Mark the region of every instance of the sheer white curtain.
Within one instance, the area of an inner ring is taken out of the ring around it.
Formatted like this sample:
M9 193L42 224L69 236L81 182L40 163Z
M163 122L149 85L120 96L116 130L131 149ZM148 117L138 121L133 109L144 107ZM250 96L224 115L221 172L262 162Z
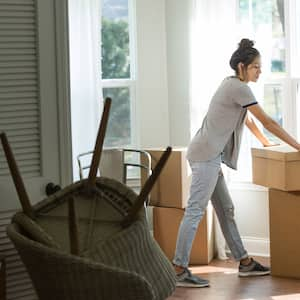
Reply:
M74 180L78 180L78 167L76 159L78 154L88 151L93 150L99 122L102 106L101 71L101 0L69 0L69 12L70 66L71 92L72 141L73 169Z
M230 68L229 63L230 56L236 48L238 42L236 38L236 0L193 0L191 35L191 105L190 109L191 113L191 134L194 135L201 125L204 116L207 110L210 101L213 94L224 77L234 74ZM215 232L218 255L221 259L225 258L225 241L220 229L218 221L215 223Z

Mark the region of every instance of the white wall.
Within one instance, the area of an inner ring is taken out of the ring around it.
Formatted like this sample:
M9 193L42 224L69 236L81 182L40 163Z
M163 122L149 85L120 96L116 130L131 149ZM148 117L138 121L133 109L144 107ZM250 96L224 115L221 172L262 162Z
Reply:
M136 92L137 98L137 107L139 134L139 142L142 147L156 147L168 145L177 146L186 146L190 139L189 96L189 77L190 73L189 56L189 22L190 6L191 0L182 1L180 0L155 0L151 1L143 0L138 0L136 9L137 23L137 88Z
M268 193L265 188L255 187L243 187L229 186L232 197L235 207L235 218L244 244L249 253L267 256L269 255L269 210Z
M190 60L189 49L189 36L188 32L190 19L191 0L137 0L138 56L138 83L137 92L140 116L139 124L141 133L140 139L142 147L149 147L164 146L168 143L173 146L186 146L190 140L189 85ZM244 243L249 252L255 254L268 255L269 247L269 229L268 196L266 191L254 189L247 187L234 187L230 189L235 207L236 220Z
M150 147L164 147L170 144L169 133L168 94L166 52L165 0L136 0L137 32L137 86L136 90L137 102L137 110L139 137L140 146L145 148Z
M190 40L189 32L191 8L191 0L166 0L166 29L167 33L166 37L167 43L167 59L168 81L169 102L170 142L172 146L187 146L190 140L190 95L190 50L189 46Z

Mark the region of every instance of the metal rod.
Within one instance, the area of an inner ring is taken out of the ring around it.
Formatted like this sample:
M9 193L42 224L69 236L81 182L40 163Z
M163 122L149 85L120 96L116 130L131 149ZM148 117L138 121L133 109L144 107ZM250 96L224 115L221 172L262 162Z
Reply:
M96 141L90 169L88 179L88 185L90 186L94 186L96 178L97 171L100 162L103 145L105 135L109 116L109 112L111 104L111 98L106 98L105 101L104 107L100 124Z
M3 148L7 161L10 171L12 177L14 182L15 187L17 191L19 198L23 211L29 218L34 219L34 212L32 207L27 193L21 176L18 168L12 151L8 141L5 133L3 131L0 135L1 140Z
M141 191L132 207L130 211L122 223L123 226L126 227L130 225L135 219L137 214L144 204L144 203L147 199L148 195L159 176L169 157L171 153L172 149L171 147L167 147L166 149L160 158L153 171L151 175L147 180L144 185Z
M74 198L75 197L71 196L70 197L68 200L68 216L69 232L70 246L70 250L71 254L75 255L79 255L79 246L78 231L78 227L76 213L75 207Z

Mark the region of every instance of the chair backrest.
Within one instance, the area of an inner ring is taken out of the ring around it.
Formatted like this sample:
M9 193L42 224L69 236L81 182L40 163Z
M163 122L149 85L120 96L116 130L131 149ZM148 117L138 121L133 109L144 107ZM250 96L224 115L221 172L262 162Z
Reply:
M43 245L29 238L23 230L17 224L13 223L7 227L7 234L15 245L28 271L40 300L118 300L123 299L148 300L152 300L156 299L151 286L148 281L137 273L129 272L123 269L97 262L84 258L72 255L57 249Z
M151 176L151 157L149 153L143 150L124 148L113 148L109 149L102 149L102 158L100 162L99 169L99 174L102 176L114 179L125 184L127 180L128 170L130 168L135 168L142 169L146 170L147 177ZM80 179L86 178L87 171L89 170L92 156L94 152L89 150L88 152L82 153L77 156L77 160L79 168L79 175ZM144 159L142 160L146 163L140 163L140 159L141 155ZM129 159L130 156L134 156L134 158Z
M124 162L123 151L120 149L102 149L102 157L100 162L98 175L109 177L121 182L123 181L123 160ZM90 168L91 161L94 151L89 151L80 154L77 156L77 160L79 169L79 178L82 179L87 178L88 172Z

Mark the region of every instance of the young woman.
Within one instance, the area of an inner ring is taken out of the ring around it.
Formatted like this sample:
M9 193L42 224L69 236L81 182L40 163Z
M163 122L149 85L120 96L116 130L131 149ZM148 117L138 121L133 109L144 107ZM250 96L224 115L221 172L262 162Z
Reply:
M189 259L191 249L197 227L205 212L209 200L211 200L217 215L228 246L234 258L239 262L239 277L266 275L270 273L270 269L262 265L248 256L240 237L234 218L234 208L221 169L221 162L236 170L242 132L245 124L261 142L265 146L272 145L258 128L251 117L247 114L248 110L260 121L265 128L283 141L300 151L300 144L292 137L278 124L266 114L255 98L247 83L257 81L261 72L260 52L253 47L254 43L248 39L242 39L237 50L231 55L230 66L235 72L235 76L225 78L213 96L207 113L200 128L192 140L188 148L187 155L192 171L192 180L190 190L190 195L185 213L181 223L178 235L175 256L173 262L177 276L177 286L209 287L209 281L193 275L188 269Z

